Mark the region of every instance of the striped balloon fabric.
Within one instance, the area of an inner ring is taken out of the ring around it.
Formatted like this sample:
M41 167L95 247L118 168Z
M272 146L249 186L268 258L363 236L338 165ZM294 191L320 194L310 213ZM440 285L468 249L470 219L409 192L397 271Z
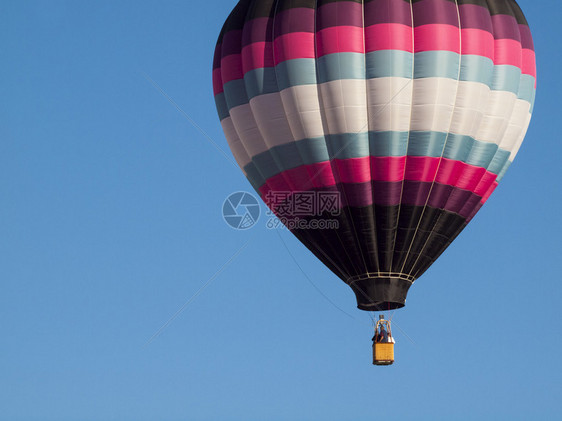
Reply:
M354 290L361 310L385 310L403 307L409 287L451 243L490 196L517 154L530 122L536 87L535 53L528 23L515 0L241 0L227 19L217 43L213 71L214 92L220 121L234 156L253 187L276 213L296 216L299 204L337 195L337 208L303 212L296 218L300 223L288 227L317 257ZM285 197L272 202L271 197Z

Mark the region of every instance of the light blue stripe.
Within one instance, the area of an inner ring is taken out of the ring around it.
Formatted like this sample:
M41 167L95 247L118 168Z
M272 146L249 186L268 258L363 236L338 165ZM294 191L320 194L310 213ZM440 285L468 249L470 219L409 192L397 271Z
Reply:
M494 67L493 61L489 58L476 55L463 55L461 61L460 81L479 82L485 84L490 87L492 86Z
M369 156L383 157L392 156L417 156L440 157L442 150L445 158L484 168L495 174L506 171L505 166L510 155L508 151L500 149L494 144L477 141L468 136L438 132L411 132L409 137L407 132L367 132L337 135L307 139L275 147L256 156L252 160L245 168L249 180L255 188L261 187L267 179L287 170L301 166L327 161L331 159L342 159L359 158ZM443 145L446 138L447 143L443 152Z
M457 53L446 51L425 51L414 54L414 78L443 77L457 80L459 73L460 57Z
M327 145L325 137L321 136L322 137L317 137L303 140L296 142L298 149L303 160L305 164L311 164L317 162L321 162L325 161L329 159L329 154Z
M228 109L247 103L249 99L259 95L277 92L276 86L280 91L294 86L323 83L335 80L392 77L412 78L412 53L396 50L383 50L366 54L356 53L340 53L327 55L319 58L317 63L315 59L298 59L282 62L274 68L256 69L246 74L245 79L231 81L225 84L224 88ZM534 101L534 77L522 74L519 68L509 65L494 66L489 58L473 55L462 55L460 70L460 80L486 84L494 90L512 92L533 105ZM459 55L453 52L443 51L428 51L414 54L415 78L444 77L456 80L459 75Z
M235 107L245 104L250 103L248 98L244 80L242 79L232 80L223 85L226 102L229 110Z
M495 65L494 68L494 74L492 84L492 90L500 91L504 91L511 92L517 95L519 90L519 84L521 80L521 70L517 67L509 65Z
M283 171L305 165L328 161L330 157L328 153L326 140L322 137L308 139L275 147L252 158L252 162L256 168L261 169L261 173L265 179L267 179L279 173L279 167Z
M365 79L365 56L361 53L337 53L323 56L318 59L318 83L323 83L336 80L355 79Z
M492 162L499 148L497 144L477 141L473 141L471 150L470 150L468 155L464 156L460 159L458 159L468 164L480 167L488 168ZM470 137L464 136L465 139L473 139Z
M283 62L279 64L275 67L279 89L282 90L295 86L314 84L317 84L316 67L316 61L313 59L296 59Z
M252 158L252 164L255 169L251 171L254 175L259 172L260 181L264 184L265 180L281 172L280 169L276 161L276 153L275 148L270 149L270 150L260 154ZM293 165L287 165L285 169L293 168L299 165L300 158L294 160ZM287 149L290 148L284 148L283 152L288 153ZM249 165L245 168L247 168L251 165ZM260 171L255 170L259 169Z
M412 53L398 50L379 50L381 51L370 52L366 54L366 62L367 72L366 74L368 79L384 77L395 77L412 78L412 69L413 61Z
M369 132L370 154L372 156L405 156L407 153L409 132L390 131L384 131L376 132L372 131Z
M336 158L341 159L355 158L360 157L369 156L370 152L369 141L369 134L366 132L362 132L358 133L350 133L331 135L326 135L326 140L330 157L332 159Z
M254 189L257 190L264 184L266 179L260 172L254 162L251 162L244 167L245 174L246 172L246 177L251 184ZM259 167L262 168L264 167Z
M525 74L521 74L519 87L518 98L526 101L533 104L534 100L535 88L535 79L533 76Z
M246 89L249 99L251 99L259 95L263 95L278 92L279 90L277 83L276 73L274 68L260 68L247 72L244 76L244 78Z
M409 137L407 155L412 156L440 157L448 134L442 132L428 131L411 131Z
M512 163L511 161L506 161L496 180L498 183L502 180Z
M219 117L220 121L230 116L229 111L226 101L225 97L224 92L222 92L216 95L215 96L215 103Z
M504 167L510 156L510 152L502 149L498 149L491 162L489 166L489 171L495 174L499 174L501 173ZM498 176L498 183L499 181L499 175Z

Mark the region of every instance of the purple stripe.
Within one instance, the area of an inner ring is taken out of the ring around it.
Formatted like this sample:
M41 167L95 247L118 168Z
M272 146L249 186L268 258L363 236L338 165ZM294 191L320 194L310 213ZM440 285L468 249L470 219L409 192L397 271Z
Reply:
M235 31L230 31L225 34L223 38L222 49L222 56L223 58L229 55L234 54L240 54L242 47L241 43L242 35L242 30L233 30Z
M221 67L222 43L217 43L216 47L215 48L213 59L213 70L217 69Z
M493 33L493 29L491 17L488 9L484 7L478 5L468 4L464 4L459 6L460 19L461 23L461 28L465 28L480 29Z
M292 8L276 14L274 26L275 37L294 32L308 32L315 33L315 10L308 8Z
M256 42L267 42L272 41L272 37L273 19L266 17L258 18L246 22L243 30L242 43L243 47Z
M480 203L481 197L469 191L438 183L433 183L411 181L405 180L403 186L401 182L386 182L374 181L370 183L341 183L336 186L325 187L318 190L341 192L341 206L363 207L375 204L383 206L395 206L401 203L406 205L421 206L426 205L426 200L428 206L456 213L465 218L470 216L475 206ZM427 199L431 191L431 196Z
M469 191L456 188L450 188L446 194L439 196L439 192L446 190L440 188L441 185L435 185L432 193L432 197L429 203L433 203L432 206L446 209L465 217L469 216L463 213L463 207L468 203L480 203L481 197ZM444 201L443 204L439 203L440 201Z
M530 29L527 25L519 24L519 28L521 40L522 48L527 49L533 50L534 52L534 45Z
M350 26L363 27L363 8L362 4L348 1L328 3L318 8L318 13L317 17L318 21L317 30L335 26Z
M480 202L481 197L469 191L438 183L434 183L432 188L432 183L407 182L404 183L404 190L402 199L402 203L419 206L424 206L429 194L430 196L427 205L434 208L443 209L459 214L464 217L468 217L468 212L463 212L463 208L469 200L473 201Z
M318 22L318 30L334 26L353 26L362 27L361 3L346 2L333 2L322 5L315 16L316 10L309 8L293 8L278 13L275 18L275 37L293 32L315 32L315 18ZM534 50L533 40L528 26L518 24L514 17L507 15L497 15L491 16L487 8L472 4L464 4L459 6L461 28L472 28L485 30L494 34L496 39L514 39L522 42L523 48ZM232 30L225 33L223 37L223 56L240 53L242 47L255 42L271 42L273 19L262 17L246 21L242 38L240 30ZM410 5L407 1L386 0L376 0L365 4L365 26L383 23L400 23L411 27ZM435 23L443 23L458 26L458 19L455 3L445 0L421 0L413 5L416 26Z
M423 0L418 2L414 3L413 8L414 22L414 26L419 26L427 24L434 24L438 23L451 25L458 27L459 20L458 16L456 3L445 0Z
M519 41L521 40L519 28L519 25L516 20L513 16L505 15L493 15L492 18L494 39L511 39Z
M474 206L473 205L472 209L469 214L466 222L469 223L474 217L478 211L482 208L483 204L480 202L479 202ZM470 207L471 204L467 203L466 208Z
M376 0L365 4L365 27L382 23L398 23L410 26L412 25L412 21L410 5L409 2L392 0Z

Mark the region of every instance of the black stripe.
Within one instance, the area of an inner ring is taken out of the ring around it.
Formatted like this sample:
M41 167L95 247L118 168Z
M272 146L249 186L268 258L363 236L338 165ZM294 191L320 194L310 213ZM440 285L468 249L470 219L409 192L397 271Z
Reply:
M260 0L258 1L253 1L249 9L246 19L248 21L257 18L269 17L273 17L274 13L275 13L277 0Z
M297 8L306 8L315 9L316 7L317 0L279 0L278 3L277 10L278 12L290 9Z
M292 230L305 244L310 250L316 250L315 254L322 254L342 269L337 273L343 280L367 272L400 272L414 274L426 265L416 262L418 255L433 261L449 245L451 241L466 224L465 219L454 213L430 207L403 205L392 206L344 207L340 215L323 214L317 217L309 216L299 218L307 223L313 220L334 221L339 225L337 229L329 229L297 228ZM285 216L290 223L295 223L296 219Z
M293 234L344 282L349 283L351 278L368 273L385 272L411 274L416 279L436 260L466 226L465 220L457 214L429 207L417 206L376 206L359 207L344 207L340 215L335 216L325 212L317 217L311 216L299 218L309 223L313 220L334 221L340 225L334 229L297 228L292 230ZM381 282L372 280L362 282L363 287L377 295L369 298L383 306L396 306L397 301L387 302L380 297L388 292L381 285L388 281ZM394 280L388 287L396 288ZM361 291L352 286L356 294Z

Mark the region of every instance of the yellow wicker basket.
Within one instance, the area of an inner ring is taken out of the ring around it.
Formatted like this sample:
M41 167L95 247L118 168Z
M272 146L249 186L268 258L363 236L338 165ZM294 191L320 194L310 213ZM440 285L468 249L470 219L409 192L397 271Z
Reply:
M393 364L394 360L394 343L377 343L379 342L373 344L373 365L389 365Z

